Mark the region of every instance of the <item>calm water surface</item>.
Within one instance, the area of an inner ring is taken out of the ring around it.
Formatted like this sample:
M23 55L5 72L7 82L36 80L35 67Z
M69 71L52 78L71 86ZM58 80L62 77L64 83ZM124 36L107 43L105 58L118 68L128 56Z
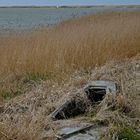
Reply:
M3 31L1 32L6 31L4 32L19 30L17 31L28 30L41 26L44 26L53 25L62 21L65 20L76 17L93 13L105 11L125 11L127 10L132 11L137 10L140 8L138 7L97 7L93 7L91 8L0 8L0 32Z

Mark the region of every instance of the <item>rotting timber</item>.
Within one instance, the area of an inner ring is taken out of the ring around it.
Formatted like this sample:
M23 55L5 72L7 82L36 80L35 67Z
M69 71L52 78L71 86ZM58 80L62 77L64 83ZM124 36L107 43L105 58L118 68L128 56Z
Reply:
M66 101L51 114L51 118L54 120L60 120L72 118L79 115L86 113L86 110L87 112L89 106L91 106L94 108L95 106L100 104L104 99L106 95L111 93L112 94L117 95L118 89L118 87L116 83L111 81L93 81L89 83L81 90L84 92L79 92L75 93L73 97ZM57 134L56 137L58 139L66 139L71 140L75 139L88 140L97 140L99 137L99 130L96 128L100 127L94 123L84 123L84 125L80 124L79 123L79 127L70 127L72 126L61 128L63 129L59 129Z
M116 95L118 91L117 84L115 82L109 81L92 81L85 86L83 91L84 95L81 95L83 93L77 93L76 92L75 97L71 98L67 101L66 101L53 112L50 116L53 120L57 120L66 119L72 118L85 113L90 103L91 105L95 104L99 104L105 97L108 93L112 93L112 94ZM76 98L79 97L81 96L81 98Z

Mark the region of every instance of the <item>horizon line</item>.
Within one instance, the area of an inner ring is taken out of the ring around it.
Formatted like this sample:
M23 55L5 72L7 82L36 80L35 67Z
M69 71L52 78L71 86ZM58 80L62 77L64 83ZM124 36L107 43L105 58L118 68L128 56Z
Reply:
M72 4L74 5L67 4L69 5L65 5L61 4L63 5L0 5L0 7L55 7L68 6L68 7L71 6L71 7L74 6L72 7L78 6L76 7L81 6L85 7L88 6L92 6L90 7L95 6L140 6L140 4L102 4L104 5L98 4L91 5L79 4L74 4L76 5Z

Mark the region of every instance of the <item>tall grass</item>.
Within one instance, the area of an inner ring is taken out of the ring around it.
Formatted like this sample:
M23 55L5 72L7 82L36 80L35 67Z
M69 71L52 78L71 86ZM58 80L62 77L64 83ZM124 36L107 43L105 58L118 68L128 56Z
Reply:
M65 74L70 74L76 70L89 70L93 68L97 65L102 65L108 61L117 59L121 60L125 58L129 58L134 56L140 52L140 12L133 12L129 13L125 12L121 12L119 13L100 13L96 15L92 15L83 17L76 19L65 21L56 26L27 33L19 34L11 34L7 36L0 36L0 81L4 81L11 78L18 78L18 76L34 75L55 76L60 78Z

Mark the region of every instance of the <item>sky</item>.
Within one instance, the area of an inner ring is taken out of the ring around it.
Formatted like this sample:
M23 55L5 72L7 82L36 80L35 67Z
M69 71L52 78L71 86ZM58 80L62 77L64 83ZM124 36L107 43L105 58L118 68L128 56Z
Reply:
M17 6L21 5L19 6L28 5L26 6L32 5L39 6L54 5L140 5L140 0L0 0L0 6Z

